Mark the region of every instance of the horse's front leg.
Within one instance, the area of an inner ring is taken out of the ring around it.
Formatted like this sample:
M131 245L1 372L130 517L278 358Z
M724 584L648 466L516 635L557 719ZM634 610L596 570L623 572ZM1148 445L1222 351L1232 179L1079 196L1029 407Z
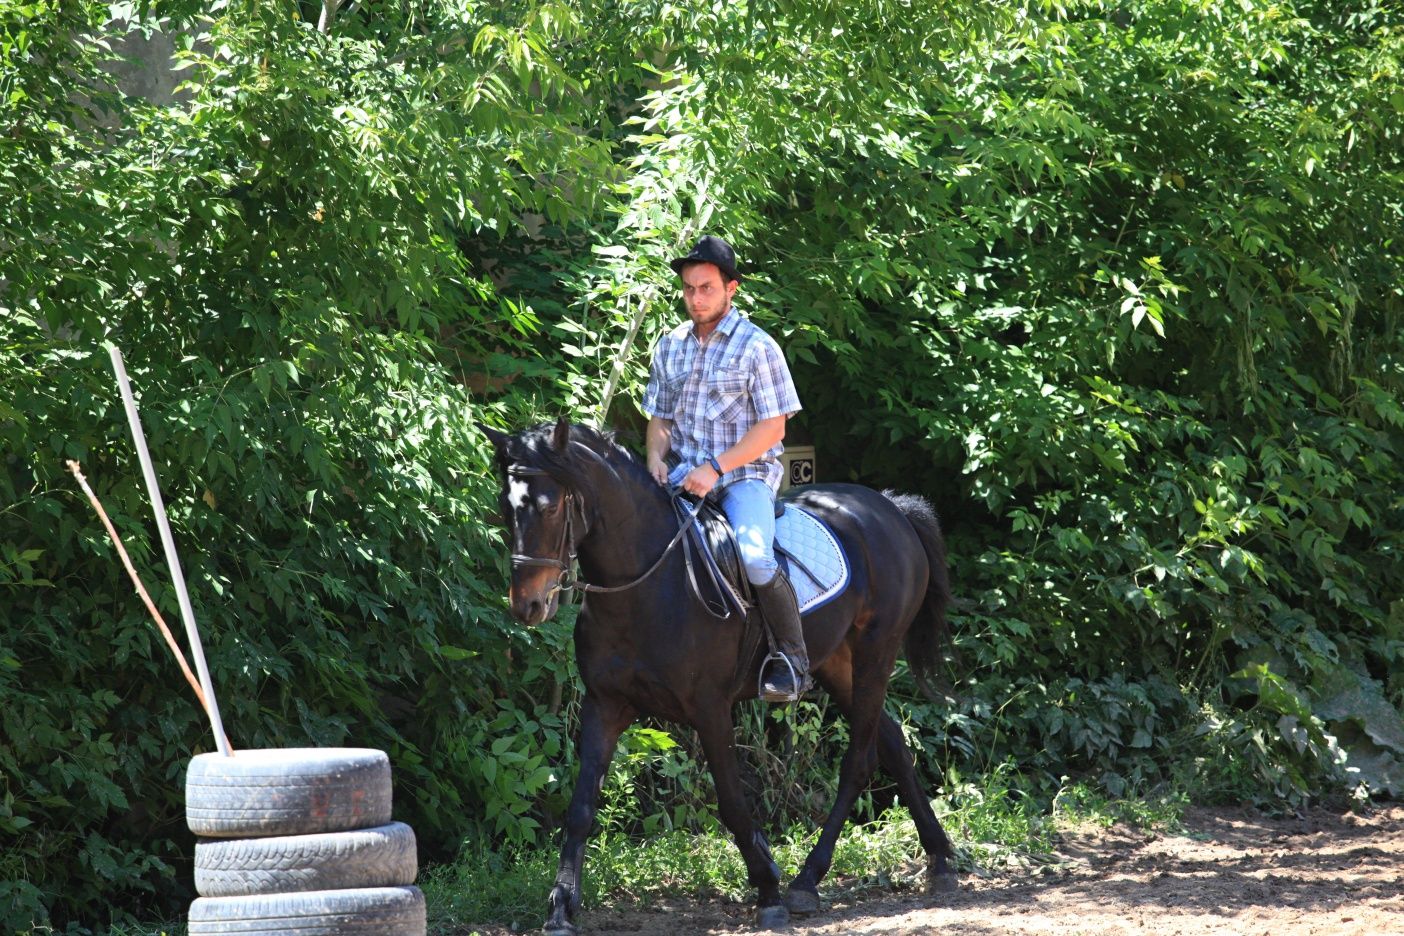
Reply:
M735 745L735 733L729 707L722 707L719 714L707 720L706 726L698 726L699 734L715 784L720 818L732 833L748 870L748 882L758 889L756 923L762 929L783 927L788 921L789 914L782 900L779 885L780 874L763 833L756 827L751 807L741 782Z
M621 734L635 718L635 712L624 703L610 700L602 701L587 692L582 704L580 737L577 745L579 773L566 818L565 831L557 877L549 897L549 916L542 930L549 936L572 936L578 931L573 921L581 902L580 882L585 844L597 811L599 795L605 774Z

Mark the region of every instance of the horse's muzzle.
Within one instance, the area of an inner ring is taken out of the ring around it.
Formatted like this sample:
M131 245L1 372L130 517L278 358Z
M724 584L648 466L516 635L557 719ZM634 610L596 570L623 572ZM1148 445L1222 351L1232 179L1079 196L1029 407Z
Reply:
M539 569L519 578L514 575L509 594L511 613L517 621L528 627L536 626L552 617L558 608L560 591L557 586L559 575L555 570Z

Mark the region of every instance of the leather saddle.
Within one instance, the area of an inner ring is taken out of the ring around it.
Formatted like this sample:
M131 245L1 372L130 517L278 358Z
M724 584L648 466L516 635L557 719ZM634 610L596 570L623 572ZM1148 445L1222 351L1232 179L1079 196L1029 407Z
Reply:
M686 564L694 591L715 616L725 618L736 612L744 619L755 604L752 587L747 577L733 529L725 514L714 500L708 498L704 502L688 536L684 540ZM782 574L789 574L789 557L778 542L775 547ZM784 515L785 503L776 500L775 515L777 519ZM681 494L679 503L695 504L696 500ZM696 574L698 565L702 571L701 575Z

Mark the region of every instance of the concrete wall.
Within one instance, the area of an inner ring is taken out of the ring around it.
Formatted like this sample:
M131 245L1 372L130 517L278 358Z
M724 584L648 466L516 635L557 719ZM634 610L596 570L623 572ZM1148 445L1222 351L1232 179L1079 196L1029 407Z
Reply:
M129 61L111 63L107 68L113 76L117 87L124 94L145 99L159 105L168 105L186 99L186 95L176 95L175 88L183 80L190 75L190 71L172 72L173 60L178 35L155 33L147 37L135 31L113 45L113 49Z

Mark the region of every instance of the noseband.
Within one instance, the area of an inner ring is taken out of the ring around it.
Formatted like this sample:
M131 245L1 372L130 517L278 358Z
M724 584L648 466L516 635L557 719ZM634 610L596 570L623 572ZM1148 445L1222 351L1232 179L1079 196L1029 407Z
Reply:
M566 488L563 506L566 512L560 544L556 551L556 557L538 557L513 553L510 558L514 568L521 566L541 566L558 569L560 575L545 596L548 601L558 593L576 590L589 593L606 594L623 592L639 585L660 567L668 555L683 539L690 525L695 521L703 506L701 498L691 509L672 540L649 569L633 581L623 585L610 587L596 585L583 581L574 572L577 559L574 531L575 515L579 512L581 527L585 527L584 504L578 501L573 490ZM542 469L514 464L507 467L505 473L510 477L549 476L548 472Z

